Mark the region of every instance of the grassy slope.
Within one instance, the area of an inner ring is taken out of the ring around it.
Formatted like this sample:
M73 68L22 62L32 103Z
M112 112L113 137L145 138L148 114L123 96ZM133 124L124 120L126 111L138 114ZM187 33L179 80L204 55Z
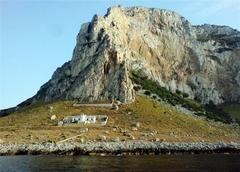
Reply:
M118 111L103 108L85 107L73 107L71 101L55 102L47 104L40 104L27 107L19 112L16 112L8 116L0 118L0 139L7 143L37 142L50 141L59 141L66 138L80 134L80 129L88 127L89 131L81 136L86 140L98 140L99 135L105 135L108 140L118 137L122 140L130 139L121 132L112 130L113 126L128 130L136 139L142 139L151 140L156 138L163 139L167 141L227 141L234 141L240 143L240 138L239 133L229 125L220 123L206 121L206 120L196 117L185 115L175 111L171 106L150 100L148 98L139 96L134 103L126 105L122 105ZM53 114L57 115L58 119L61 119L66 116L78 114L82 112L89 114L94 114L109 115L109 121L107 125L102 127L78 125L68 126L62 127L56 126L57 121L51 121L49 117ZM131 131L131 125L135 122L140 122L140 127L138 131ZM157 134L143 137L142 134L145 133L153 132L157 130ZM48 112L48 106L53 106L53 113Z
M223 107L223 110L231 115L232 117L240 120L240 104L235 104L231 105L228 105Z

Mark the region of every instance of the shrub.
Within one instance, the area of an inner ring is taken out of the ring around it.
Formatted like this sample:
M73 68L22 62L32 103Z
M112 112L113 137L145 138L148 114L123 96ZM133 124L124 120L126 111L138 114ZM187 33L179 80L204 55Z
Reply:
M189 97L189 94L187 93L182 93L183 97L185 98Z
M179 96L181 93L181 91L177 89L176 92Z
M134 111L130 108L126 108L125 111L126 113L131 112L132 112Z
M203 34L198 34L197 37L197 41L204 42L206 42L211 39L207 36L209 35Z
M146 95L151 95L151 92L147 90L143 93Z
M141 86L137 85L136 85L132 88L136 91L137 91L141 89Z

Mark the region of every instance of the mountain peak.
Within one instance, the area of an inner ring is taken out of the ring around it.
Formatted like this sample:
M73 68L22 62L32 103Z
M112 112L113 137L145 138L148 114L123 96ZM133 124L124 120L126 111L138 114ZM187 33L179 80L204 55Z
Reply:
M240 102L240 55L239 32L228 27L222 26L205 25L201 26L193 26L183 17L174 12L160 9L140 7L122 7L118 6L109 8L106 15L102 16L94 15L91 22L83 24L79 33L78 33L76 45L74 49L72 59L56 70L50 80L42 86L36 95L27 101L31 103L42 101L50 101L58 99L76 99L80 101L86 101L118 99L124 102L129 102L134 101L136 95L130 76L131 71L137 71L142 73L150 79L155 81L161 86L166 88L173 93L178 90L188 94L190 99L196 99L203 103L207 103L211 101L217 104L228 102Z

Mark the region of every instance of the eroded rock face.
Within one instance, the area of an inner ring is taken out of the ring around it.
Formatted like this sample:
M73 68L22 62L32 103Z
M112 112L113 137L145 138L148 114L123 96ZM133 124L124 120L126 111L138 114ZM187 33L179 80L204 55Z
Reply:
M139 7L128 8L118 7L111 7L105 16L101 16L95 15L91 22L83 24L77 38L77 43L71 61L66 63L55 71L50 81L41 87L38 93L30 100L31 102L44 101L49 101L57 99L78 99L82 101L107 100L114 98L124 102L134 101L135 95L132 82L129 77L130 70L138 70L168 89L173 92L179 90L188 94L190 98L195 98L204 103L212 101L216 104L227 102L240 102L240 32L229 27L223 26L204 25L200 26L193 26L184 18L174 12L157 9L151 9Z

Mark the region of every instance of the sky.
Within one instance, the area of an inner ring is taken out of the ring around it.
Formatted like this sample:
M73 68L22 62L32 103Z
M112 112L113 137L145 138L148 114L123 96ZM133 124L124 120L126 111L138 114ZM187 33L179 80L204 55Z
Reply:
M112 0L0 0L0 109L8 108L16 105L36 94L40 87L51 78L53 72L65 62L71 60L72 54L76 41L76 36L79 31L82 24L91 20L94 14L103 15L106 13L108 7L117 5L126 6L141 6L173 10L183 16L193 24L203 24L205 23L230 26L236 29L240 30L240 0L124 0L120 1Z

